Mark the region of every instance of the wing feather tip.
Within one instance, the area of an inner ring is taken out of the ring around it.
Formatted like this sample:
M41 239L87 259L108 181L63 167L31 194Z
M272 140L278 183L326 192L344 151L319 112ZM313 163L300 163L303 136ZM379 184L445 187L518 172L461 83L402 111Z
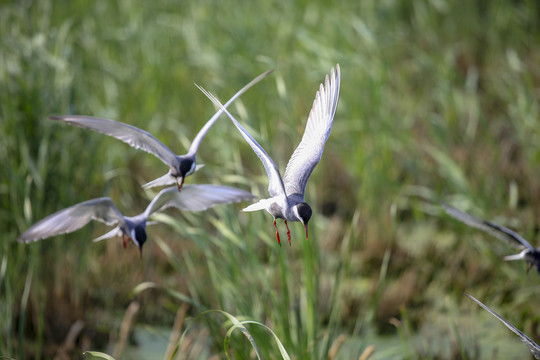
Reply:
M22 238L24 237L19 237L18 239L17 237L17 242L21 243L25 243L25 244L30 242L31 240L32 239Z

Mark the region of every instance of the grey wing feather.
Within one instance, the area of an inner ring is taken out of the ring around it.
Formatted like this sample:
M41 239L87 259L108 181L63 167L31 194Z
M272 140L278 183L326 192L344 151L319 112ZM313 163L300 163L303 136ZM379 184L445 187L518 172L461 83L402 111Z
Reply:
M212 117L203 127L196 136L192 143L190 147L187 155L191 156L195 155L205 135L215 122L221 115L223 112L220 108ZM261 74L251 81L241 89L223 105L225 109L234 101L246 91L254 85L274 71L273 69Z
M150 153L159 158L161 161L170 166L173 162L176 156L169 148L148 132L131 125L116 121L86 116L73 116L54 116L49 118L53 120L57 120L81 127L91 129L96 131L116 138L128 144L133 147Z
M518 329L499 315L494 311L486 305L481 302L474 297L468 294L464 294L484 309L494 316L500 321L508 328L517 335L518 335L521 341L528 347L535 358L540 360L540 346Z
M442 204L447 214L464 223L470 226L481 230L513 246L517 248L526 248L532 251L536 249L531 245L522 237L514 231L492 222L479 219L446 204Z
M305 190L309 177L320 160L327 140L331 131L333 120L338 104L340 88L340 69L339 64L336 67L336 73L332 67L330 78L326 76L324 88L321 84L314 101L301 142L292 155L287 165L284 177L285 188L288 195L297 194L304 196Z
M284 184L278 169L275 163L272 159L260 145L223 106L213 95L201 87L196 85L211 101L225 112L259 158L263 164L269 178L269 183L268 190L271 196L274 197L280 195L286 195Z
M55 213L41 220L35 224L19 237L18 241L27 243L33 241L61 234L72 232L84 226L92 220L97 220L109 225L113 225L119 222L123 222L124 218L110 198L106 197L87 201L77 204Z
M250 192L232 187L206 184L198 185L184 185L179 192L176 186L162 190L152 201L145 211L145 215L149 216L153 213L172 207L187 211L203 211L216 205L249 200L254 197Z

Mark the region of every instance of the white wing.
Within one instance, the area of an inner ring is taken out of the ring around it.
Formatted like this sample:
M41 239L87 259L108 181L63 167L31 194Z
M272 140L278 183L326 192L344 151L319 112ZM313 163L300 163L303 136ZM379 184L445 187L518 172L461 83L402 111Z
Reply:
M474 297L468 294L464 294L468 297L475 302L484 309L494 316L500 321L508 328L517 335L518 335L521 341L528 347L535 358L540 360L540 346L537 344L522 332L510 323L503 318L490 308L486 305L481 302Z
M443 204L443 207L448 214L458 220L470 226L481 230L517 248L526 248L534 252L535 252L535 248L522 237L514 231L492 222L479 219L457 209L447 204Z
M283 180L287 195L298 194L304 197L305 190L308 179L321 158L325 144L330 134L334 116L337 108L339 98L340 86L340 69L339 64L336 66L337 72L332 67L330 79L327 74L325 81L325 87L321 84L316 96L308 118L305 130L301 141L288 162Z
M176 186L164 189L154 198L145 211L147 217L156 212L169 207L175 207L187 211L203 211L216 205L249 200L254 197L250 192L232 187L206 184L200 185L184 185L179 192Z
M190 147L187 155L191 156L195 155L201 142L206 134L210 128L220 116L224 111L220 110L213 115L213 116L203 127L196 136L192 143ZM274 71L273 69L263 73L255 78L241 89L223 105L226 108L234 101L246 91L261 80Z
M124 222L124 218L110 198L105 197L87 201L77 204L55 213L43 219L31 227L19 237L18 241L27 243L33 241L65 233L72 232L84 226L91 220L98 220L108 225L112 225Z
M223 106L213 95L201 87L196 85L206 96L226 113L259 158L263 164L267 173L269 180L268 190L271 196L274 197L280 195L286 195L284 184L278 169L273 160L259 144L239 123Z
M169 167L174 160L176 155L165 145L151 134L134 126L120 122L111 120L85 116L73 116L53 116L49 119L61 121L73 125L94 130L101 133L114 137L128 144L133 147L150 153L157 157Z

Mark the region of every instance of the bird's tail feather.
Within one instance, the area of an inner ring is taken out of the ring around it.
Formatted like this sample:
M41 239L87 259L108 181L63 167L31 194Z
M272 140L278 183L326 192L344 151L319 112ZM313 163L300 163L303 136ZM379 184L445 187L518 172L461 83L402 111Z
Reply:
M97 242L110 238L114 237L121 234L121 231L119 227L115 227L114 229L99 237L93 240L93 242Z
M195 172L199 170L206 165L204 164L197 164L194 171Z
M242 210L243 211L248 212L262 210L266 210L269 205L269 201L272 199L263 199L259 201L250 205Z
M143 185L142 186L144 189L153 187L171 185L176 183L176 180L168 173L158 178Z
M509 261L520 260L524 258L527 250L524 251L518 254L506 256L504 258L505 261Z

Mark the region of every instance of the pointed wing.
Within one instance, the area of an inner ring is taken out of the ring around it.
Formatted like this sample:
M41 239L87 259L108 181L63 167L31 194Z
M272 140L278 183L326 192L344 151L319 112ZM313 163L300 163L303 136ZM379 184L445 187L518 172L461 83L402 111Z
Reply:
M330 78L326 76L324 88L321 84L317 93L307 121L306 127L301 141L288 162L283 180L285 185L285 189L288 195L294 194L298 194L304 197L306 185L311 174L321 158L325 145L330 133L339 98L340 86L340 69L339 64L336 67L336 73L332 67Z
M91 220L97 220L109 225L123 222L124 218L110 198L106 197L87 201L77 204L55 213L43 219L35 224L19 237L17 241L26 243L61 234L72 232L84 226Z
M268 190L271 196L274 197L280 195L286 195L284 184L278 169L273 160L259 144L222 105L213 95L201 87L196 85L206 96L226 113L248 143L259 158L263 164L267 173L269 180Z
M540 360L540 346L538 345L532 340L522 332L510 323L503 318L490 308L478 300L474 297L468 294L464 294L484 309L494 316L519 337L522 342L528 347L535 358Z
M196 136L191 145L188 152L187 156L193 156L197 153L198 148L204 137L210 128L221 115L224 111L220 110L212 116L212 117L203 127ZM241 89L223 105L226 108L234 101L246 91L254 85L274 71L273 69L263 73L255 78Z
M517 248L526 248L534 252L535 252L535 248L531 245L522 237L514 231L492 222L479 219L446 204L442 204L447 214L464 223L470 226L481 230L513 246Z
M206 184L184 185L179 192L176 186L164 189L154 198L145 211L147 217L156 212L171 207L175 207L187 211L202 211L217 205L253 199L254 197L250 192L233 187Z
M128 144L133 147L150 153L157 157L169 167L174 160L176 155L166 146L151 134L134 126L120 122L111 120L85 116L71 116L53 116L49 119L61 121L84 128L92 129L96 131L116 138Z

